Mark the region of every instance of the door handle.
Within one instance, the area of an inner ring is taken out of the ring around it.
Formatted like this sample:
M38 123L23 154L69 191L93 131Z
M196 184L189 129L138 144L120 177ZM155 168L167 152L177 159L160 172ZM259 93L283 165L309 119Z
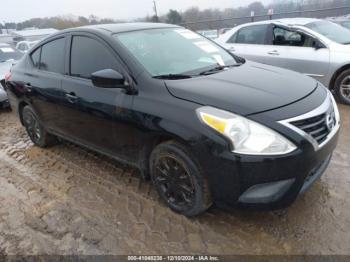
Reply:
M78 98L74 92L69 93L65 94L66 99L71 103L76 103L78 99Z
M235 48L234 47L230 47L229 50L231 52L235 52Z
M278 51L276 50L274 50L267 53L270 55L278 55L276 56L280 55Z

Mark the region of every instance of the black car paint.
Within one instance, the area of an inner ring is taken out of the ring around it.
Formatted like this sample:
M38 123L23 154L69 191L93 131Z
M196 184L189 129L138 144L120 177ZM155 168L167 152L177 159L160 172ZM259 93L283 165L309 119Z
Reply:
M148 158L155 145L163 141L174 139L186 145L196 156L210 182L211 190L215 202L223 206L237 205L239 196L252 185L291 178L295 178L296 182L286 195L277 202L253 206L277 208L289 205L297 196L308 173L331 154L335 147L337 140L337 135L323 148L316 153L311 144L298 134L277 122L309 111L320 105L326 97L326 91L309 78L286 70L249 62L237 67L212 75L180 80L162 80L152 78L136 60L122 46L112 35L119 32L172 26L159 24L155 25L129 26L123 25L116 30L113 25L80 28L63 31L43 41L37 47L63 35L66 39L65 66L64 75L37 70L33 65L28 53L12 70L11 80L7 82L9 98L13 107L19 111L26 103L32 106L49 132L137 167L147 176ZM231 152L229 142L225 138L201 123L194 111L202 105L210 105L239 114L266 125L290 139L299 149L287 155L270 157L239 155ZM129 88L99 88L94 86L90 80L69 76L69 52L72 35L85 35L99 40L108 48L120 65L119 72L128 80Z
M198 103L222 108L231 112L236 112L242 115L247 115L270 110L293 103L307 96L317 88L316 82L310 78L300 77L300 74L278 68L272 67L251 62L246 62L244 65L202 78L195 78L178 81L166 81L166 84L171 94L176 97L181 98Z

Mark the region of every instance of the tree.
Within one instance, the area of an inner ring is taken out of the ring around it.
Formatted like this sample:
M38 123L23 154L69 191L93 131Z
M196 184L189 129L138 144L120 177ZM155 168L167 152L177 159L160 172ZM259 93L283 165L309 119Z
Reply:
M180 24L182 21L182 17L180 13L178 11L170 9L166 17L166 22L172 24Z
M159 21L159 20L158 16L154 15L150 17L147 17L146 20L148 22L158 23Z

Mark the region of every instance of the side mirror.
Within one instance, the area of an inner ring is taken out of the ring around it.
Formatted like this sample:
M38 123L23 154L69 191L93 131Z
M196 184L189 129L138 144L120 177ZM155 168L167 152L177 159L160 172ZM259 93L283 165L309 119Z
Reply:
M98 71L92 74L91 77L92 82L96 87L107 88L123 88L127 86L125 83L125 78L118 72L112 69L106 69L104 70Z

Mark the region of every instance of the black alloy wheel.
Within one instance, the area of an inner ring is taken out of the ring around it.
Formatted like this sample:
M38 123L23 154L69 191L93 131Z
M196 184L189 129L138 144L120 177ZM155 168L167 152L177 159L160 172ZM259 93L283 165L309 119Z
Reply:
M21 116L22 122L32 142L36 145L44 148L50 146L51 146L57 143L57 138L54 136L48 133L45 129L41 124L34 110L29 106L25 106L22 110L21 112Z
M212 200L209 188L209 184L207 179L203 174L201 167L186 146L174 141L170 141L161 144L156 147L151 154L150 159L150 172L152 181L160 196L169 207L174 211L189 217L195 216L200 214L207 210L212 205Z
M29 136L34 143L39 143L42 136L42 130L40 126L39 122L34 114L31 110L24 110L23 113L23 122Z
M190 177L189 172L183 165L184 164L178 162L176 158L170 155L165 155L160 157L155 167L154 176L154 182L157 188L161 195L169 204L177 209L181 209L186 208L193 206L195 199L195 188L192 182Z

